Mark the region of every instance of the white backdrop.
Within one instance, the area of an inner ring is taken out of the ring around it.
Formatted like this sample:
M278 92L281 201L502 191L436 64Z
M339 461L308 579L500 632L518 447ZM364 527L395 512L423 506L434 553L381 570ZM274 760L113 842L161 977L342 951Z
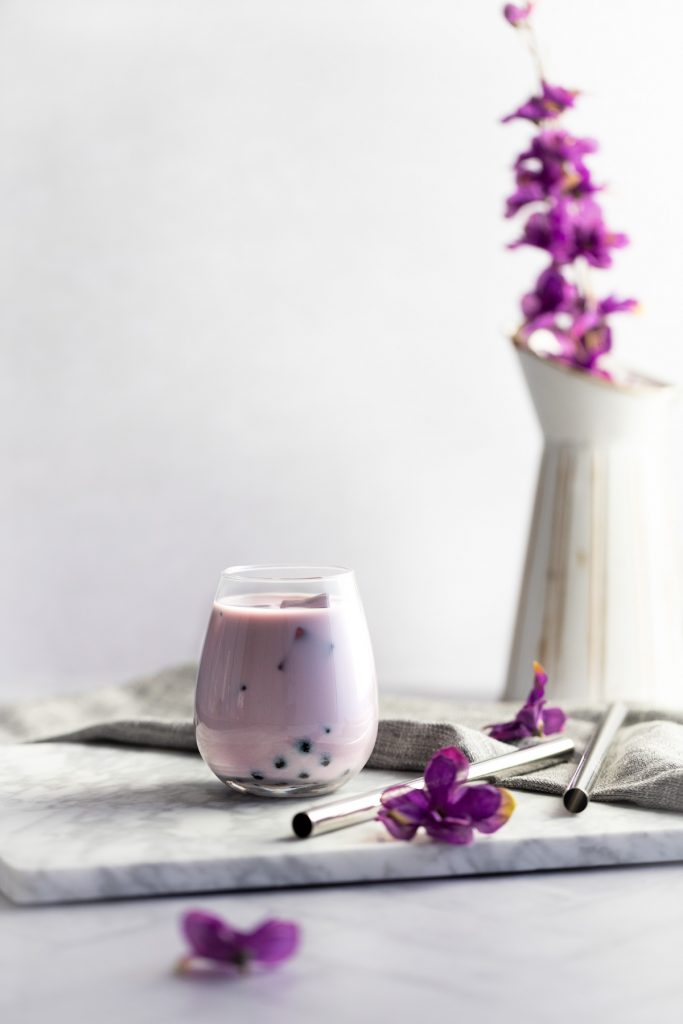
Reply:
M514 323L517 299L541 261L503 248L514 230L500 218L512 158L529 134L523 126L500 126L496 120L525 96L533 82L530 63L495 2L415 0L5 0L0 8L0 448L2 491L0 687L4 696L94 685L197 656L219 570L228 564L269 561L338 562L356 567L385 687L493 695L502 685L539 446L537 429L504 330ZM605 201L614 227L630 231L634 241L607 279L610 286L643 299L644 315L618 325L622 356L659 375L683 379L681 136L683 6L675 0L645 6L641 0L545 0L538 17L551 79L587 90L571 126L602 141L599 171L613 186ZM675 421L675 445L683 450L683 418Z

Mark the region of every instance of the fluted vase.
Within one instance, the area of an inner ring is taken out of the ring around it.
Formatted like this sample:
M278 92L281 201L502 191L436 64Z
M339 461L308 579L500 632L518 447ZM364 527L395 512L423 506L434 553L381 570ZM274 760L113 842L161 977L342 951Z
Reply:
M517 344L518 356L544 436L544 440L505 693L506 699L521 699L529 693L532 660L541 660L549 675L552 698L600 703L615 698L674 707L683 705L683 622L678 538L675 530L668 458L668 422L674 387L635 374L618 383L572 369Z

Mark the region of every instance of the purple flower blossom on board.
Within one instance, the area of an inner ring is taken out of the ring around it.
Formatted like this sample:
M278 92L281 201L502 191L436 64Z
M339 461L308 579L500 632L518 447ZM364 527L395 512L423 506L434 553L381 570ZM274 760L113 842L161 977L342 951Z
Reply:
M507 790L488 785L466 785L470 762L458 749L451 747L437 751L426 766L424 777L425 786L421 791L400 786L389 788L382 796L382 806L377 816L396 840L411 840L421 826L433 840L457 845L470 844L474 839L474 830L484 833L494 833L507 822L515 807L514 799Z
M241 932L231 926L228 922L216 915L201 910L192 910L183 915L181 928L192 951L178 962L177 969L181 973L191 970L197 962L205 967L219 969L231 974L244 973L253 965L272 966L290 957L296 952L299 942L299 928L295 923L274 919L266 920L251 932Z
M543 736L562 731L566 720L566 714L558 707L546 708L545 689L548 677L543 668L538 662L534 662L534 682L529 696L512 721L486 726L493 738L506 742L531 737Z
M527 214L519 237L508 248L530 247L548 254L549 263L538 278L534 290L525 294L520 302L524 319L516 334L517 340L528 345L537 331L548 331L555 343L546 355L575 368L610 378L599 362L612 348L611 314L637 309L635 299L596 298L586 278L590 269L606 269L612 265L614 251L628 245L628 236L607 227L601 207L594 197L603 187L595 183L585 159L599 149L594 139L577 137L558 124L558 118L575 105L578 92L549 84L541 68L531 17L533 6L506 5L502 14L515 28L522 28L538 65L541 91L504 119L505 123L519 118L538 125L538 132L513 164L515 188L506 201L505 217L514 217L524 210Z

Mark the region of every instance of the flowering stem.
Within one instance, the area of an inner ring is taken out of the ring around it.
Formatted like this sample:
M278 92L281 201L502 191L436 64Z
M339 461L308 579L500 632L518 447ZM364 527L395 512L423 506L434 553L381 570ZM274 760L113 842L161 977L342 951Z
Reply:
M516 190L506 199L506 218L515 216L523 210L527 211L521 237L508 247L530 246L545 251L550 261L538 278L532 291L523 296L521 306L524 319L515 337L528 344L537 330L552 335L558 347L551 356L585 371L610 376L598 363L612 349L612 334L609 318L615 313L633 310L638 306L634 299L619 299L611 294L599 299L592 289L591 268L605 269L612 265L612 251L628 244L628 235L608 229L596 196L603 187L595 182L585 159L599 148L593 139L574 136L562 123L562 114L573 108L579 92L549 82L545 75L535 29L529 18L537 5L530 1L521 6L509 2L503 10L504 18L518 31L522 31L540 81L540 91L503 119L503 124L519 119L533 123L538 131L527 149L515 160L514 169Z
M575 265L575 271L577 287L580 295L584 298L587 307L594 307L596 303L595 296L591 286L591 276L590 267L582 260L578 260Z
M527 22L524 27L526 35L526 44L533 60L539 79L539 84L542 84L545 78L542 60L536 34L533 27L530 22Z

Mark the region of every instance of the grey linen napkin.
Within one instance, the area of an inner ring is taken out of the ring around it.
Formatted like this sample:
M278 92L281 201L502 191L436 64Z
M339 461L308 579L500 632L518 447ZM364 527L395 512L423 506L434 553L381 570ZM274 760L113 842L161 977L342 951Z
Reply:
M196 667L187 664L129 683L79 694L34 700L15 705L0 705L0 744L51 741L102 741L196 751L193 721L193 705ZM420 772L433 752L443 746L458 746L472 762L509 751L513 747L491 738L482 730L488 724L512 718L517 706L510 703L479 703L387 696L380 701L379 736L367 767ZM683 711L641 708L632 709L609 752L594 793L595 800L629 802L646 807L683 812ZM569 715L565 731L574 739L577 749L573 762L501 779L508 788L560 795L565 790L574 766L604 709L564 706Z

